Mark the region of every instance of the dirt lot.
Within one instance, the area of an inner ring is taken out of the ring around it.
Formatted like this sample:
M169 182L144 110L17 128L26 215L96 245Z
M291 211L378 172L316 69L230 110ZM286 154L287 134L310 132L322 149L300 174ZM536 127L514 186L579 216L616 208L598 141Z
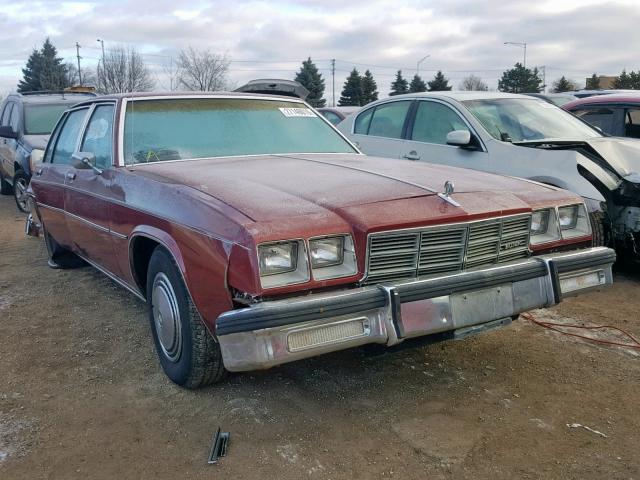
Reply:
M625 479L640 478L640 358L637 351L595 345L548 331L521 319L506 329L462 341L443 343L374 356L355 349L257 373L232 376L225 384L195 392L181 390L162 375L153 348L144 305L92 268L58 272L47 267L43 242L23 236L23 219L8 196L0 198L0 479L171 478L296 479L304 478L499 479L526 478ZM615 287L580 299L571 299L549 312L533 312L541 319L616 325L640 336L640 277L617 274ZM217 466L206 465L212 434L219 425L232 434L229 455ZM582 428L568 428L575 422L602 432L607 438Z

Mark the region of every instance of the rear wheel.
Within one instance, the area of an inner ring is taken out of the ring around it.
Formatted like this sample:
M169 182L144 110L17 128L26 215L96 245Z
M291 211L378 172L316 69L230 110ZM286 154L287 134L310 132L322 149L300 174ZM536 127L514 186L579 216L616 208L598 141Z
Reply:
M13 181L14 185L13 186L14 197L18 208L21 212L25 213L29 212L27 189L29 184L30 178L28 174L21 170L19 170L15 175Z
M5 195L11 195L13 192L11 185L7 183L2 175L0 173L0 194Z
M222 379L226 372L223 365L219 344L206 328L192 301L178 269L170 254L163 247L157 247L151 257L147 274L147 301L149 308L149 317L156 350L162 367L167 376L175 383L186 388L194 389L214 383Z

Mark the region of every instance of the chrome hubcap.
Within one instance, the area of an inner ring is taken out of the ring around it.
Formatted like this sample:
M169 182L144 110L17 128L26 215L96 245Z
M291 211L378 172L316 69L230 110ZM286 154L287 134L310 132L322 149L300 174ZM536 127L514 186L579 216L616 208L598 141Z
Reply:
M153 316L157 335L161 348L168 359L173 362L177 362L181 356L182 346L182 341L180 317L177 298L171 283L168 278L164 273L160 272L156 276L153 283L152 296Z
M27 185L26 180L21 178L16 181L14 187L15 191L16 199L21 208L26 211L27 207L27 194L26 196Z

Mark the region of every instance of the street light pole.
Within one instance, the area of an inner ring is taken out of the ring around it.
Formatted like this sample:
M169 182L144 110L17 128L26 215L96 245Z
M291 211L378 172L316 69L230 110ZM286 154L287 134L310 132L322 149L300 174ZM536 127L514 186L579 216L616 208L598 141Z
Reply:
M526 61L527 43L525 42L504 42L504 45L512 45L522 47L524 51L523 64L523 65L526 69Z
M416 75L417 76L419 75L419 71L420 65L423 61L430 57L430 54L429 54L425 56L417 62Z
M103 69L104 67L105 52L104 47L104 40L103 40L99 38L96 41L101 43L102 53L102 60L101 58L103 65Z

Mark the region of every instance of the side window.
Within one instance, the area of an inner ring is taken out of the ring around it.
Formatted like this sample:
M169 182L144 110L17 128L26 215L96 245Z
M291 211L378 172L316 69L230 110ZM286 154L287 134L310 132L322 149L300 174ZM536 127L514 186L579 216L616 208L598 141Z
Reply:
M338 115L333 112L327 111L325 111L321 113L328 121L334 125L337 125L342 120Z
M44 156L43 163L51 163L54 146L56 142L60 132L62 126L65 122L68 115L67 113L63 113L59 122L54 129L50 137L46 147Z
M376 107L371 120L368 131L368 135L390 138L402 138L402 132L407 113L412 101L398 101L380 105Z
M356 134L361 134L365 135L368 134L369 127L372 115L375 108L370 108L358 116L355 121L354 132Z
M616 129L615 126L615 109L604 107L593 107L573 111L572 113L594 126L599 127L604 132L608 134L615 134Z
M8 126L10 123L10 119L11 111L13 106L13 102L11 102L6 104L2 114L1 125L4 126Z
M89 152L94 153L96 161L96 166L103 169L111 168L112 164L113 132L113 121L114 105L102 105L95 108L94 112L87 126L80 150L83 152Z
M74 152L79 133L88 109L84 109L76 110L69 113L59 133L52 155L52 163L59 164L71 164L71 157Z
M630 108L626 110L625 117L625 136L635 138L640 138L640 108Z
M469 130L463 120L454 110L447 106L437 102L421 101L418 106L411 136L411 140L428 143L446 145L446 138L448 133L458 130Z

